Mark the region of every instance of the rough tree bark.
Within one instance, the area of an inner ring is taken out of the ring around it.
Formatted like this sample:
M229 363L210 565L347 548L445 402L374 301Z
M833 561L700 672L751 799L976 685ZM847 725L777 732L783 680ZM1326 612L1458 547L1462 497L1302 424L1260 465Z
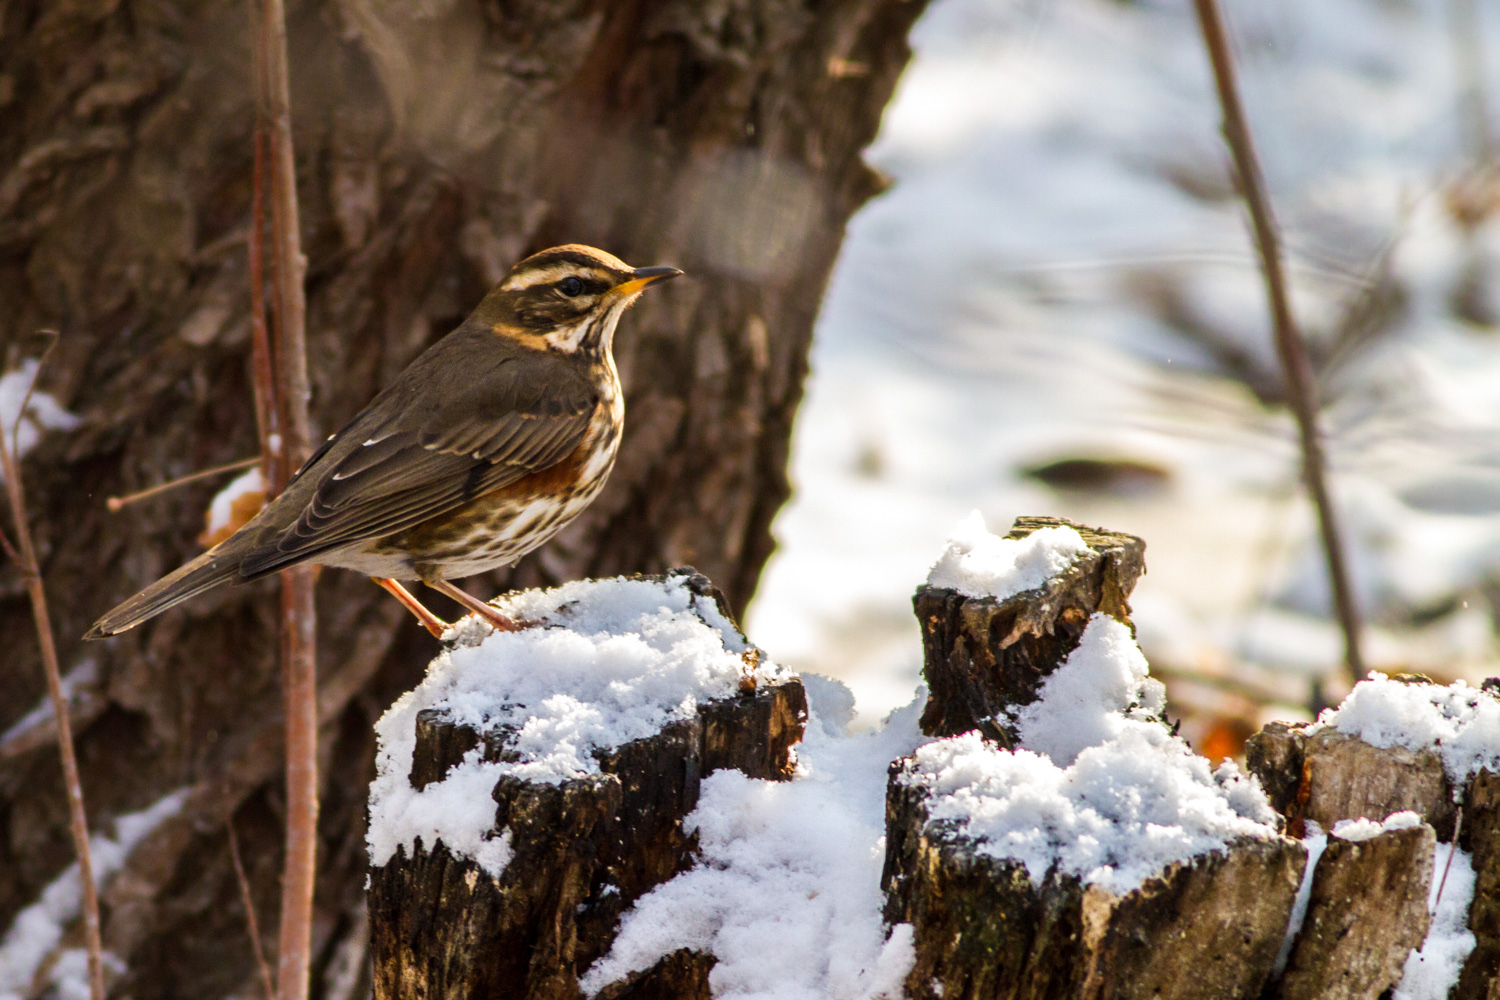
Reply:
M814 316L848 216L880 186L860 160L907 55L905 32L924 5L917 0L731 1L457 0L419 5L386 0L304 0L289 7L294 122L308 270L309 342L315 425L324 434L348 418L421 349L452 326L516 257L547 244L576 240L600 245L637 264L676 263L694 276L629 315L616 345L630 407L622 456L606 493L566 535L492 586L696 564L743 606L771 547L769 520L786 496L785 459ZM183 790L185 804L143 841L105 892L105 946L127 965L115 995L214 997L253 993L251 953L223 830L231 819L240 835L262 927L274 927L282 802L274 583L222 590L100 647L70 640L113 603L189 556L214 484L195 484L107 515L103 499L256 451L249 381L246 253L253 112L244 3L155 0L25 0L0 6L0 348L44 326L63 332L43 386L85 420L78 432L50 437L27 458L39 546L73 690L85 791L99 826ZM372 718L416 679L435 646L388 597L354 576L330 571L319 582L323 801L313 995L344 998L364 989L363 792L371 773ZM0 579L0 899L0 933L71 861L57 765L37 725L12 729L43 696L18 576L6 565Z

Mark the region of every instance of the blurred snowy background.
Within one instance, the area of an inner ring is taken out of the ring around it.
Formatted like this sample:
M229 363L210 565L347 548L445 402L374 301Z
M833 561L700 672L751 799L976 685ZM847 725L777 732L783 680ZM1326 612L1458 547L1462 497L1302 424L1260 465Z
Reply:
M1282 401L1260 274L1229 173L1209 71L1190 3L1174 0L936 0L912 38L916 53L869 158L895 183L855 219L821 318L792 464L796 494L775 525L780 545L749 614L749 634L783 663L840 677L853 688L866 723L910 699L921 662L910 598L954 522L977 507L1000 533L1017 514L1055 514L1144 536L1149 570L1133 600L1142 645L1198 746L1270 719L1306 717L1314 677L1335 701L1345 688L1313 519L1299 480L1293 423ZM1297 312L1318 368L1333 491L1344 520L1372 667L1474 679L1494 672L1500 557L1500 248L1489 95L1500 95L1500 5L1474 0L1233 0L1226 5L1248 109L1288 251Z

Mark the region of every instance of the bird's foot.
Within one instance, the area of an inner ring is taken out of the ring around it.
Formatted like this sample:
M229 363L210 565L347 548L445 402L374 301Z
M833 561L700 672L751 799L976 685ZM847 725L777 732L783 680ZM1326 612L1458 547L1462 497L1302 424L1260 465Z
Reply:
M489 605L483 605L475 608L473 617L480 617L497 631L511 632L520 631L535 623L513 619L503 614Z
M513 632L520 631L538 624L533 621L514 619L504 614L491 605L479 600L446 580L436 579L427 581L427 585L450 597L479 617L497 631Z

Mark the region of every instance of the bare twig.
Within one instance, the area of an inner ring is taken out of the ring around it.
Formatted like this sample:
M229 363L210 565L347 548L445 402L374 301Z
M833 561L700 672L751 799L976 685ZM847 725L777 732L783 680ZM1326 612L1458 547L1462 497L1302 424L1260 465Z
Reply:
M1459 843L1463 821L1463 809L1461 804L1457 810L1454 831L1445 865L1433 902L1431 911L1435 913L1440 903L1452 864L1454 854L1459 850Z
M95 884L86 813L68 713L68 700L63 687L47 599L31 534L17 449L0 431L0 468L3 472L16 538L13 547L7 538L6 551L15 561L27 588L51 702L56 719L58 745L62 763L69 809L71 830L78 860L84 934L87 953L91 1000L104 1000L101 926L97 889ZM24 417L24 402L16 423Z
M258 456L222 465L192 473L125 496L106 498L106 507L111 512L117 512L126 505L155 496L183 485L229 472L247 468L261 462L262 458Z
M1303 474L1317 512L1334 603L1345 641L1345 665L1352 684L1362 679L1365 672L1360 648L1359 623L1351 590L1338 523L1325 481L1325 463L1318 430L1316 388L1306 350L1293 318L1282 266L1277 230L1239 94L1234 64L1216 0L1193 0L1215 78L1224 119L1223 127L1252 223L1268 294L1278 356L1283 368L1298 429L1302 454Z
M265 955L259 929L259 923L249 882L243 863L232 818L226 823L231 859L241 895L241 900L245 911L248 931L255 960L262 979L266 1000L276 1000L275 985Z
M270 196L274 326L271 348L276 376L273 391L265 372L257 365L257 388L267 418L274 413L274 430L263 424L272 492L278 491L311 451L305 342L304 260L300 240L290 109L285 18L282 0L259 0L252 38L256 81L257 132L263 139ZM316 752L317 748L314 575L309 565L283 571L281 637L286 726L287 823L277 978L279 1000L305 1000L308 994L317 825ZM262 302L265 289L257 287L251 293ZM252 237L252 254L260 253L259 241Z

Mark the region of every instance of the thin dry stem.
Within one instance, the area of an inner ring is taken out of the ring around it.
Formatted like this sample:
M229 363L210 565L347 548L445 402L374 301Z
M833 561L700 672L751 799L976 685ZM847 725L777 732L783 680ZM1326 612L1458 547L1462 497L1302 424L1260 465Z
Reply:
M231 858L246 915L247 927L255 960L262 979L266 1000L276 1000L275 985L265 955L256 911L250 885L243 863L236 832L231 819L226 825Z
M111 512L117 512L125 506L135 502L149 498L193 482L246 468L259 463L263 460L259 456L222 465L192 473L125 496L106 498L106 507Z
M30 530L20 466L15 449L0 432L0 468L3 472L16 538L13 547L7 539L7 553L15 558L29 595L37 638L46 675L49 696L57 722L57 740L62 763L70 817L70 825L78 861L82 903L82 918L87 952L90 993L92 1000L104 1000L101 924L97 888L95 883L85 806L74 748L66 694L63 688L46 594Z
M1267 290L1278 356L1284 373L1299 433L1304 477L1316 509L1335 606L1345 642L1345 664L1351 684L1363 679L1365 671L1360 647L1359 624L1346 564L1338 520L1326 485L1325 462L1318 427L1315 383L1305 346L1293 318L1282 265L1278 233L1240 98L1234 63L1216 0L1193 0L1213 70L1224 119L1223 130L1235 163L1241 190L1250 215Z
M1461 805L1457 809L1454 832L1450 845L1450 849L1438 887L1432 903L1431 912L1435 913L1441 901L1452 864L1454 854L1457 852L1463 824L1463 809Z
M285 19L282 0L260 0L253 34L258 134L263 136L270 198L274 325L271 346L275 375L274 390L261 370L257 368L257 389L273 414L275 431L266 437L271 490L278 491L311 451L305 340L304 258L301 247L291 125ZM312 566L298 566L283 572L281 639L286 725L287 822L277 979L279 1000L304 1000L308 995L317 826L316 624ZM251 292L263 301L263 286ZM252 236L252 253L260 251Z

